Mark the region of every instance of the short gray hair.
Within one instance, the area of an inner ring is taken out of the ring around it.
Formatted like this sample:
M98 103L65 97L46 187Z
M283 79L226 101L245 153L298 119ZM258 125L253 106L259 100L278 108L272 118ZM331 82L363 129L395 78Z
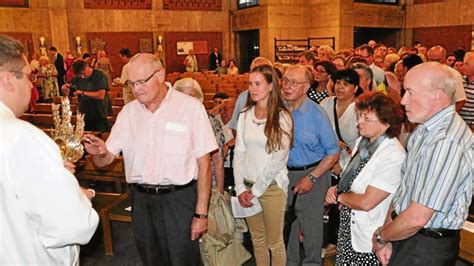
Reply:
M183 92L185 88L193 88L195 91L197 95L196 99L197 98L201 102L203 102L204 99L202 90L200 85L195 79L191 78L187 77L189 78L184 78L176 81L173 86L173 90L174 89L178 91Z
M435 62L440 65L439 66L443 68L442 72L445 72L445 75L437 75L431 79L430 84L431 90L441 90L451 99L451 103L454 103L455 100L454 97L457 90L464 90L463 79L460 73L456 70L446 65Z

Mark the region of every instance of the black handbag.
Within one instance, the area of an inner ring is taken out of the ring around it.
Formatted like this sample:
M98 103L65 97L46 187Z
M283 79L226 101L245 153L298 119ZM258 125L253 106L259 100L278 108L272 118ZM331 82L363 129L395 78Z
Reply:
M293 224L297 217L296 215L295 206L296 201L297 197L298 194L294 194L292 200L292 202L288 209L285 213L284 226L283 234L285 246L286 246L289 240L290 235L292 227Z

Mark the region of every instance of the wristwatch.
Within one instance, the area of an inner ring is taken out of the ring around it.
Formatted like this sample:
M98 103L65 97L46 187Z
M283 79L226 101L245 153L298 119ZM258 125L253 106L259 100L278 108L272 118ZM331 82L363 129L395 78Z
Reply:
M200 219L206 219L208 218L208 214L200 214L194 213L194 217Z
M379 229L375 231L374 237L377 243L381 245L385 245L388 241L383 240L381 235L380 232L381 230Z
M307 176L309 177L311 182L314 184L317 182L318 178L312 174L311 173Z

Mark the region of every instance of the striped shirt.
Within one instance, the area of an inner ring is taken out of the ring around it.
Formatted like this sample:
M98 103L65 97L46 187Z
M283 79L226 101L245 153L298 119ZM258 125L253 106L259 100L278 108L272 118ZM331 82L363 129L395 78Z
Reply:
M402 180L393 200L394 209L398 214L407 209L412 201L434 210L434 214L424 227L429 228L460 229L467 216L472 194L471 188L473 175L473 136L471 131L455 111L455 106L451 105L438 113L424 123L419 125L410 138L408 145L408 153L401 170Z
M460 113L461 116L468 125L472 125L474 122L474 80L469 81L467 77L464 80L464 87L466 96L466 100L464 105L461 110Z

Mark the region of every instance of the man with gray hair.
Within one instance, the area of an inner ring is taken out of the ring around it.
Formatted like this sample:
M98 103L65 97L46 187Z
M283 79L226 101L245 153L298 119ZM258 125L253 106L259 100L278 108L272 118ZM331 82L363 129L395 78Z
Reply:
M288 238L287 251L287 265L322 265L321 254L323 239L323 226L324 202L330 183L330 175L329 171L339 158L340 152L337 138L333 130L329 119L325 111L321 107L306 96L313 75L306 66L296 65L287 70L282 81L282 96L287 102L294 121L294 144L290 151L287 166L289 171L288 206L292 205L293 198L296 197L294 208L297 219L293 221L285 221L287 228L291 228ZM300 230L303 237L304 252L302 252L299 238Z
M137 100L125 105L119 114L106 143L99 138L89 135L90 142L85 145L87 152L92 155L94 163L100 167L108 166L118 154L123 153L127 181L129 185L132 205L132 224L138 252L144 265L163 265L184 266L199 265L201 260L198 239L207 229L207 216L211 185L210 172L210 152L218 148L206 111L201 101L170 88L165 82L165 70L160 60L152 54L139 54L131 59L128 71L129 79L125 84L132 89Z
M0 34L0 201L0 235L0 265L79 265L79 245L87 244L96 230L99 219L91 204L90 200L95 192L81 188L73 174L75 166L68 162L63 162L58 146L42 130L18 118L28 109L33 84L30 80L31 76L31 68L25 56L25 50L20 42Z
M472 131L455 111L453 96L455 92L459 73L450 70L448 66L435 62L430 62L414 66L407 74L404 81L405 93L401 102L405 106L408 119L413 123L420 123L409 139L407 156L402 168L402 181L395 195L384 226L377 229L373 236L373 248L382 264L399 265L455 265L459 249L460 231L467 217L472 195L471 188L474 173L473 169L474 151Z

